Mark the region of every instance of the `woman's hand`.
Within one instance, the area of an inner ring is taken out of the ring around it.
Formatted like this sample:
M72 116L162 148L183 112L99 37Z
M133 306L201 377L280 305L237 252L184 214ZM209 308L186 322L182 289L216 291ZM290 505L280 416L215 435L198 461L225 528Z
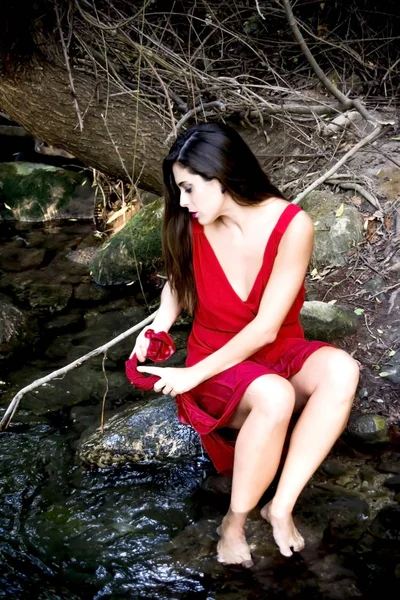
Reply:
M175 397L176 395L184 393L192 389L201 383L201 379L197 371L194 367L182 368L158 367L149 367L137 367L138 372L147 373L160 377L159 381L156 382L154 386L154 391Z
M150 329L153 329L153 325L147 325L140 333L136 339L135 345L129 357L130 359L135 353L139 362L144 362L146 358L148 349L150 343L149 339L144 336L145 332Z

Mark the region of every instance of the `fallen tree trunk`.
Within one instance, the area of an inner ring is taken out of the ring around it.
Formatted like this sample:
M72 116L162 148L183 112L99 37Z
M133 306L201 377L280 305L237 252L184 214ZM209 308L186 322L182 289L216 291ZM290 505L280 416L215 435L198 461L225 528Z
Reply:
M54 64L34 62L29 68L15 73L3 75L0 81L0 105L7 114L33 135L40 138L50 145L66 150L84 163L110 174L133 179L141 188L161 191L161 161L166 152L164 141L169 132L155 114L139 101L138 110L138 117L136 121L136 99L128 94L114 97L108 102L107 118L106 113L107 95L102 84L79 72L73 74L76 91L84 117L83 132L78 129L76 115L68 82L67 70ZM137 130L136 157L134 165L136 128Z

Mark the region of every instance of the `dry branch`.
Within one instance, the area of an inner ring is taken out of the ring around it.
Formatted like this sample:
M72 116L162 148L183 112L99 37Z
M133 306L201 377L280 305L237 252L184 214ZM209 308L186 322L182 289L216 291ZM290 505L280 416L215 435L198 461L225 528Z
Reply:
M127 337L153 321L158 311L154 311L151 315L134 326L108 342L102 346L95 349L62 368L55 371L42 378L36 380L18 392L12 400L3 417L0 423L0 430L7 428L17 410L22 397L28 392L33 390L41 386L49 381L62 376L73 369L79 366L91 358L105 352L111 347L115 345Z
M382 126L379 125L368 135L357 143L353 148L349 151L330 169L324 174L315 181L299 194L293 201L294 204L298 204L302 199L333 175L343 164L361 148L366 145L372 141L379 135L382 130Z

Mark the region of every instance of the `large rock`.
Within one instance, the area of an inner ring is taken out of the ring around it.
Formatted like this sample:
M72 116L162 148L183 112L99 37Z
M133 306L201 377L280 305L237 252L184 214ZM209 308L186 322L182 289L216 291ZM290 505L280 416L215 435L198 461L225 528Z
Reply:
M162 264L161 234L164 200L160 198L139 210L128 222L125 227L98 249L90 265L92 276L97 284L104 285L126 284L136 282L143 271L154 271Z
M40 222L55 219L65 219L69 218L84 219L92 218L94 203L94 190L91 186L91 182L85 174L70 171L44 164L24 162L0 163L0 220L14 220L32 222Z
M353 206L344 203L343 211L340 216L336 216L342 203L342 199L327 191L314 191L307 195L301 202L301 206L310 216L314 222L315 232L314 248L311 260L312 267L319 269L329 266L344 266L347 261L347 252L361 242L363 234L363 220L357 209Z
M348 309L319 301L306 301L301 309L300 319L305 335L307 339L330 342L336 339L342 338L355 333L357 329L358 319L355 313Z
M21 343L26 336L26 319L22 312L11 303L4 295L0 294L0 360L8 359L21 345Z
M164 396L156 398L137 402L134 406L111 418L105 426L104 435L99 429L82 440L78 451L80 459L85 463L102 467L119 463L132 462L139 464L156 464L179 459L191 459L197 457L200 452L199 437L190 427L180 424L177 417L174 399Z

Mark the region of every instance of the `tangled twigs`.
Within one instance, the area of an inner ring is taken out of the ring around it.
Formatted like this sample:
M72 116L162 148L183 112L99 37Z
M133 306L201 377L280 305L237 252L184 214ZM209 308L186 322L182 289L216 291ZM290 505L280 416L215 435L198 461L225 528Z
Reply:
M362 115L365 120L376 123L376 119L371 115L359 99L350 99L339 90L326 76L314 58L304 39L304 38L298 26L291 7L290 0L282 0L286 15L294 36L300 46L303 53L307 59L310 65L320 80L330 93L336 97L346 109L354 108Z
M62 376L71 370L85 362L91 358L102 353L106 353L109 348L115 345L133 333L141 329L145 326L153 321L158 311L154 311L151 315L134 326L108 342L102 346L95 349L62 368L55 371L42 378L36 380L18 392L12 400L3 417L0 423L0 431L7 428L15 414L22 398L25 394L41 386L49 381Z
M324 174L311 184L296 197L293 201L294 204L298 204L301 200L322 183L332 176L342 165L362 147L369 143L379 135L382 130L382 125L379 125L368 135L357 143L353 148L349 151L330 169Z
M164 144L168 145L174 138L176 138L178 133L185 123L193 116L199 112L212 108L216 108L221 111L226 111L226 106L220 101L211 101L213 102L204 103L187 112L179 121L176 126L166 139Z

